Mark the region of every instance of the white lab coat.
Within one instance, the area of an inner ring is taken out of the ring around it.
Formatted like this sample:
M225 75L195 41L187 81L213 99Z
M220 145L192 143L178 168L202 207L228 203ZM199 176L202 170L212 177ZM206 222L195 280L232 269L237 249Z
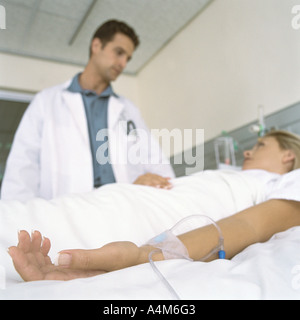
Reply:
M88 192L93 189L93 169L89 138L88 128L83 101L80 93L73 93L67 90L70 84L69 80L67 83L46 89L36 95L23 117L15 136L11 151L9 155L1 189L1 199L6 200L14 199L25 201L35 197L50 199L66 194ZM117 182L131 183L140 175L150 172L165 176L174 177L173 169L163 155L157 143L151 135L144 122L137 108L128 100L122 97L118 98L111 95L108 106L109 153L115 178ZM127 160L128 150L133 147L138 147L144 156L142 163L131 163ZM123 127L129 120L133 121L137 129L143 129L148 135L139 135L139 140L134 139L134 135L127 136L127 129ZM150 153L146 149L150 144L152 148Z

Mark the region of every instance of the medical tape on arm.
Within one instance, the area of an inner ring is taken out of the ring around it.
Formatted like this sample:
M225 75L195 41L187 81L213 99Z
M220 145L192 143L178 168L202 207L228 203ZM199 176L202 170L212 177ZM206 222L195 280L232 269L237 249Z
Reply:
M181 259L183 258L188 260L193 261L189 256L188 250L187 249L184 244L180 241L178 237L173 234L171 230L168 230L164 232L149 240L146 244L152 246L161 250L165 259L167 260L170 259Z
M149 240L146 244L152 246L161 250L165 259L186 259L190 261L195 261L189 257L189 254L187 249L180 239L174 234L176 228L182 224L186 221L194 218L198 218L205 219L211 223L217 230L219 234L219 238L218 245L211 250L208 254L198 261L205 261L214 254L217 253L219 259L225 259L224 243L224 239L220 228L213 219L207 216L203 215L193 215L182 219L170 229L164 232Z

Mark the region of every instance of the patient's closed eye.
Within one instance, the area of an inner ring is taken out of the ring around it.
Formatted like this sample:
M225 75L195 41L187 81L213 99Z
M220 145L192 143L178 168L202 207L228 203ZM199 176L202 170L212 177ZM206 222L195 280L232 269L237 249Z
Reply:
M257 150L257 149L265 146L265 143L262 141L258 141L255 145L252 150Z

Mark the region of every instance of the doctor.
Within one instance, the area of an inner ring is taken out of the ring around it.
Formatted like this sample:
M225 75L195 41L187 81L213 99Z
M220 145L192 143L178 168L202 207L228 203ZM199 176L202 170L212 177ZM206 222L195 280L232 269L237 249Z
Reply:
M90 58L83 72L77 75L66 83L44 90L37 94L26 111L16 133L7 163L1 191L1 199L6 200L14 199L25 201L35 197L49 199L66 194L88 192L105 184L117 182L141 184L161 188L171 188L170 179L174 177L173 170L146 126L137 108L128 100L116 94L111 87L110 83L118 78L131 58L134 51L139 44L139 40L132 28L122 22L111 20L99 27L92 39L90 49Z

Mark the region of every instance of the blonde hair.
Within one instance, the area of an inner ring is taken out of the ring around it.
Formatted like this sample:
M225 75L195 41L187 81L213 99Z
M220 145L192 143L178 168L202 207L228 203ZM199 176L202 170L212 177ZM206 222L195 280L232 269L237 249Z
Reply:
M275 130L267 133L266 133L264 137L273 137L278 141L279 145L282 150L291 150L294 152L295 156L294 164L293 165L291 171L300 168L300 136L297 135L283 130Z

